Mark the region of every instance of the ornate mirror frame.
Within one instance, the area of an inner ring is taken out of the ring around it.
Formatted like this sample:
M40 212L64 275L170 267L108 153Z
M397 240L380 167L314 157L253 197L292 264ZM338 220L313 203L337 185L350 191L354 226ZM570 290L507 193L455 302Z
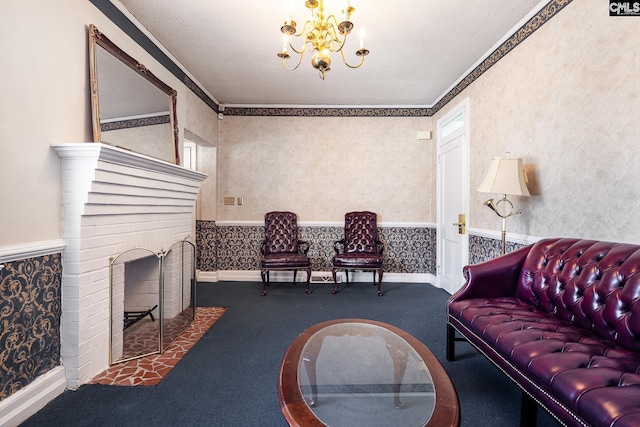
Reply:
M180 165L179 146L179 133L176 110L177 92L163 82L143 65L126 53L116 45L107 37L99 31L95 25L91 24L89 27L89 63L91 94L93 137L94 142L102 142L101 126L98 84L99 86L98 53L98 46L102 48L163 92L169 97L169 114L170 125L172 130L171 135L171 146L173 163Z

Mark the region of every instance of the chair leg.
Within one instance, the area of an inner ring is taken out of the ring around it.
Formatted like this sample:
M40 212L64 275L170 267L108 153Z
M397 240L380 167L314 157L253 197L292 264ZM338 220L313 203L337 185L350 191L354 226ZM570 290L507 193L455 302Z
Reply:
M306 269L307 273L306 290L307 295L308 294L312 293L311 292L309 285L310 286L311 268L307 268L309 269Z
M267 294L267 289L268 275L268 271L264 270L261 270L261 276L263 284L263 291L261 294L261 296L266 296Z
M383 274L383 270L379 270L378 273L378 279L377 290L378 296L382 296L384 295L381 290L381 286ZM374 272L374 279L375 277L375 270Z
M336 294L338 292L337 275L337 270L336 268L332 268L332 274L334 282L334 289L332 292L332 294Z
M293 270L293 284L297 283L296 282L296 280L297 270Z

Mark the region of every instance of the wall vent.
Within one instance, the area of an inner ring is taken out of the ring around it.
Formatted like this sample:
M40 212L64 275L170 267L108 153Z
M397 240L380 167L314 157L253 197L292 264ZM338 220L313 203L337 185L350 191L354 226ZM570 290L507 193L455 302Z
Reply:
M329 284L333 284L333 278L331 272L312 272L310 283L318 283L322 284L325 283ZM342 283L342 274L343 273L339 272L336 277L336 280L338 283Z

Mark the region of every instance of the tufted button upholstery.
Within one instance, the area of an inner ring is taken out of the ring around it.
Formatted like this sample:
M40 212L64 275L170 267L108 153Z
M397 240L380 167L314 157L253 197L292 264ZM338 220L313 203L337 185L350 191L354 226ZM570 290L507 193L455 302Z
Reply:
M465 267L468 280L462 290L450 298L448 306L448 321L474 344L513 379L568 425L596 425L617 426L640 425L640 246L576 239L548 239L486 263Z
M276 211L265 214L265 225L264 230L265 236L261 246L261 252L262 256L260 262L263 285L263 291L262 296L266 295L266 288L269 282L269 270L294 270L294 283L297 270L302 269L307 271L307 280L306 291L310 294L309 285L311 272L310 261L307 255L309 244L298 239L298 232L297 217L295 213L284 211Z
M333 267L332 269L334 281L334 295L338 290L336 275L336 271L341 269L346 271L347 282L348 282L348 270L369 270L374 272L374 285L376 272L378 273L378 295L383 296L380 289L383 272L383 261L382 254L384 246L378 237L377 216L374 212L364 211L345 213L344 239L334 243L334 249L336 254L333 258L332 263Z
M265 236L262 251L263 255L273 254L294 253L298 253L298 235L297 218L295 214L290 212L270 212L265 215Z

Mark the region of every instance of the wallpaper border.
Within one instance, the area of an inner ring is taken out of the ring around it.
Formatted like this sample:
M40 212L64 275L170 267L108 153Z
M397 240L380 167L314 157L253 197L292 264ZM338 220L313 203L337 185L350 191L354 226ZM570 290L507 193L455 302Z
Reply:
M416 108L290 108L266 107L262 108L246 107L227 107L224 111L224 115L235 116L285 116L308 117L415 117L432 116L507 54L556 15L573 0L551 0L504 42L438 101L433 107ZM128 19L126 15L108 0L90 0L101 12L166 68L170 72L187 86L191 91L214 111L218 113L222 112L220 106L195 82L189 77L183 69L172 60L146 35L134 24Z
M487 57L442 98L433 106L434 113L441 109L499 61L555 16L574 0L552 0L541 9Z
M398 108L273 108L269 107L261 108L227 107L224 111L224 115L237 116L289 116L312 117L412 117L433 116L490 68L556 15L573 0L552 0L542 8L477 66L432 107L426 108L412 108L408 109Z
M100 125L101 131L108 131L125 129L157 125L170 123L170 115L160 115L158 116L132 119L118 120L117 121L101 123Z
M434 115L437 111L431 108L344 108L335 107L337 108L318 107L308 108L298 107L294 108L280 107L227 107L224 111L224 115L233 116L277 116L300 117L428 117Z

